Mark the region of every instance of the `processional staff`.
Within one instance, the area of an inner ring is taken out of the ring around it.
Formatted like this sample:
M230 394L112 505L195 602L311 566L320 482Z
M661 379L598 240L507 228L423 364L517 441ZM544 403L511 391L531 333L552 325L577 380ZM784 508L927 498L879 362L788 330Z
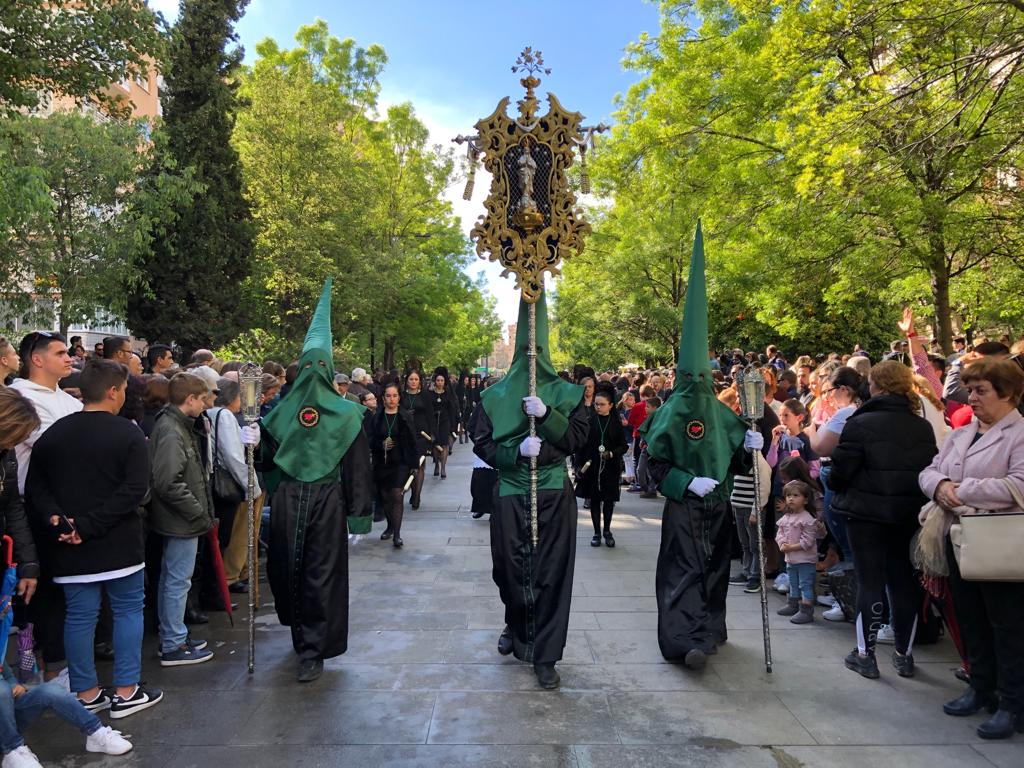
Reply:
M256 497L255 445L246 445L246 458L248 478L246 491L247 511L247 563L248 585L248 646L247 657L249 674L254 673L255 639L255 598L258 585L258 576L256 562L254 506ZM239 370L241 412L248 427L254 424L260 419L260 402L262 391L262 368L250 361Z

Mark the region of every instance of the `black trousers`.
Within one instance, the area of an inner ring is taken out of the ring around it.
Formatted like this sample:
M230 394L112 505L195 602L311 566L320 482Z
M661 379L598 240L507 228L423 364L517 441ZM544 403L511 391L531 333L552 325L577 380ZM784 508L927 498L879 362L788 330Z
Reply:
M916 521L910 525L890 525L851 517L848 521L848 535L853 554L858 584L856 625L859 651L873 654L878 632L885 620L886 589L890 598L890 621L895 637L896 650L902 653L911 652L918 614L924 598L923 590L918 581L910 557L910 542L918 527Z
M966 581L962 579L953 552L952 545L947 538L947 556L949 563L949 584L970 667L970 683L973 688L984 693L999 693L1000 708L1018 713L1024 712L1024 583Z

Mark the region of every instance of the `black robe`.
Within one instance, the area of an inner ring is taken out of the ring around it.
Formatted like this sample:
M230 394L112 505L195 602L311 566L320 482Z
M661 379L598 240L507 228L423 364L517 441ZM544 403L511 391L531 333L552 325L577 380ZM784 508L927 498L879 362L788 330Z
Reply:
M531 543L529 494L497 496L497 505L490 517L490 532L493 578L505 608L505 621L511 630L514 656L523 661L538 663L553 663L561 660L567 636L574 569L578 512L571 484L567 477L562 490L538 490L538 550L533 552ZM586 443L589 427L586 410L579 406L572 412L565 435L556 443L544 441L538 461L540 466L560 463ZM492 423L482 407L475 413L474 452L490 466L497 466L497 448L492 438Z
M413 425L409 413L400 411L393 415L388 415L381 409L373 414L367 426L370 447L373 463L373 475L378 491L403 487L412 471L418 466L418 457ZM383 444L388 435L388 419L391 424L391 437L395 444L389 452L384 450Z
M400 410L406 413L414 428L418 455L428 455L434 442L433 428L433 408L432 401L433 393L422 389L417 393L413 394L406 391L402 392L400 402Z
M663 510L660 547L656 572L656 595L658 611L658 642L662 654L668 661L682 661L691 649L709 653L727 640L726 609L732 538L732 514L727 494L723 500L702 499L688 492L683 502L668 499ZM749 470L749 454L740 449L734 457L729 476ZM659 485L671 468L670 464L650 459L649 472Z
M574 456L574 463L577 473L575 495L580 498L614 503L620 500L620 483L622 463L622 456L627 452L627 445L618 415L614 410L608 417L599 417L595 411L590 411L590 430L587 442ZM606 452L611 451L614 457L602 459L599 449L603 443ZM590 465L585 472L579 473L589 460ZM601 433L601 424L606 424L603 439Z
M457 433L460 424L461 416L456 398L450 390L446 389L442 392L430 391L429 396L432 409L430 431L434 437L434 445L447 447L451 439L453 433Z
M267 568L268 580L275 599L275 608L281 624L290 627L294 649L301 658L329 658L343 654L347 649L349 592L347 516L371 516L374 493L367 438L361 430L326 482L305 483L283 474L271 501L270 538ZM261 469L273 470L273 439L264 431L260 452Z

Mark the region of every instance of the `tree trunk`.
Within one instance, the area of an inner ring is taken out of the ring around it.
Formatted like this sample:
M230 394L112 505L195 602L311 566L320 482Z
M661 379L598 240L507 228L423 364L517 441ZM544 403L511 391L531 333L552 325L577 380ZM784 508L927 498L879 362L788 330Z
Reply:
M950 277L944 254L935 254L936 258L934 258L930 266L932 295L934 307L937 340L945 356L951 355L953 351L952 339L953 335L949 290L950 286Z
M395 338L386 338L384 342L383 357L383 362L382 366L384 371L390 371L394 368L395 356Z

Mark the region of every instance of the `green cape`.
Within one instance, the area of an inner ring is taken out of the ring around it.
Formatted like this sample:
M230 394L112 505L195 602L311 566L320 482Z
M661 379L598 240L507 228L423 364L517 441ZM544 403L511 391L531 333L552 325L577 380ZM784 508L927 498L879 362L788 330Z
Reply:
M672 468L661 485L662 494L681 502L693 477L710 477L721 483L709 499L721 499L730 493L726 481L733 458L743 442L747 424L716 397L709 359L705 262L701 227L698 221L693 249L684 312L675 386L665 403L640 428L651 458L672 464Z
M361 430L364 407L349 401L337 393L333 385L333 350L330 320L330 303L332 279L328 277L304 341L297 379L286 395L262 421L263 427L278 444L273 460L284 473L302 482L315 482L324 478L335 469Z
M518 462L518 446L529 434L529 420L522 409L522 398L529 396L529 304L521 299L515 344L514 358L507 374L497 383L481 393L481 404L492 424L493 440L497 447L497 468L500 472L499 494L503 496L529 492L529 467ZM583 398L583 387L571 384L558 376L550 359L548 325L545 294L543 290L536 305L537 395L549 408L548 414L538 426L538 434L543 440L556 441L563 437L568 427L570 415ZM538 468L538 489L561 489L565 476L564 462Z

